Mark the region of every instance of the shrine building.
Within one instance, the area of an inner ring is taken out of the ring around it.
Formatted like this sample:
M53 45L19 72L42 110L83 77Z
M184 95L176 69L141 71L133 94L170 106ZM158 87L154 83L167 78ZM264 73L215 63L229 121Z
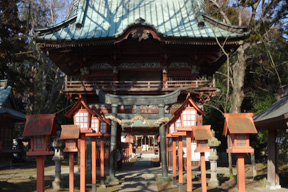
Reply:
M230 53L236 50L248 34L246 28L222 23L205 14L204 2L200 0L91 0L74 0L72 14L68 19L54 26L47 28L37 29L35 38L40 47L67 76L65 83L64 93L73 103L82 97L87 104L105 115L106 119L111 120L111 126L108 130L111 136L110 143L110 176L115 173L115 152L121 141L120 137L128 135L134 138L133 146L140 151L158 149L158 140L160 143L159 153L162 157L166 157L168 148L165 123L169 122L172 115L181 105L189 93L200 108L216 94L218 90L215 86L213 75L218 68L226 61L226 57L216 40L217 39L226 51ZM167 169L167 157L161 159L163 169ZM198 121L200 125L203 121Z

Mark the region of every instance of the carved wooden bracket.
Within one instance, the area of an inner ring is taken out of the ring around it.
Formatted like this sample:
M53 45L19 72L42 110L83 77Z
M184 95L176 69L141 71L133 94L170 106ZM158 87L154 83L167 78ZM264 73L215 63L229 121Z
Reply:
M142 29L134 29L136 30L132 30L131 33L131 34L134 39L138 39L139 42L143 40L143 39L145 40L149 38L150 32L148 30Z

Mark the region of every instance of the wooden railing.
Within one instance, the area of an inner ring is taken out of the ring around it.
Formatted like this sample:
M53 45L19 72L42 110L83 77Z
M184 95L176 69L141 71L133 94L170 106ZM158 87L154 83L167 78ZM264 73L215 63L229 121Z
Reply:
M182 86L182 90L189 89L193 89L206 88L210 87L211 88L215 88L215 84L214 81L206 80L187 80L183 81L165 81L167 82L159 81L66 81L65 84L65 92L92 91L93 91L98 88L108 91L173 91L181 86Z

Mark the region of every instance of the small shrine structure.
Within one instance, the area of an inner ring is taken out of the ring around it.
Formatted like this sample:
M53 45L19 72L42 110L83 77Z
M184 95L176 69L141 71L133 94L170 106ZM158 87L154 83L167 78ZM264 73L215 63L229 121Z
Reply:
M215 72L225 61L226 57L216 40L222 44L226 52L235 51L249 33L245 27L224 24L205 14L204 3L200 0L191 1L181 0L166 0L156 1L144 0L140 1L132 0L119 1L109 0L74 0L72 13L68 19L54 26L35 30L35 40L40 47L67 76L64 93L71 101L76 103L79 99L84 98L89 106L94 106L98 111L102 111L105 117L111 121L110 134L110 168L109 177L111 181L115 180L116 150L122 151L117 144L121 142L121 133L156 138L160 137L160 149L162 169L162 177L167 179L167 150L165 125L186 99L186 95L190 93L194 101L201 105L211 99L219 91L215 86L215 81L212 76Z
M14 124L18 123L24 123L25 121L25 115L17 110L17 107L15 103L11 86L8 86L8 81L6 80L0 80L0 125L1 123L0 130L0 162L4 162L8 160L6 159L11 159L11 154L14 153L21 153L23 149L19 143L13 143Z
M288 118L288 85L284 85L278 90L278 94L276 98L276 102L275 102L265 110L253 118L257 130L262 131L268 131L268 147L267 170L267 183L266 188L273 190L281 188L279 175L278 164L278 151L277 134L278 130L287 130L288 128L287 122Z

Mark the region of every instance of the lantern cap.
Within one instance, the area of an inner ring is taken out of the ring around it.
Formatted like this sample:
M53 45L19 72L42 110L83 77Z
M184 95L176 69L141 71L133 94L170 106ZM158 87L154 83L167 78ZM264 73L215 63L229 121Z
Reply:
M65 117L72 118L74 116L75 112L79 110L82 107L87 110L90 114L95 115L96 115L94 111L90 109L88 105L82 97L81 97L68 112L64 114Z
M193 126L193 134L196 141L199 140L205 140L209 141L208 140L213 138L210 128L211 128L211 125L203 125L199 126Z
M253 117L253 113L224 113L225 121L223 133L225 136L229 133L228 132L231 134L256 134L257 132L252 117Z
M55 114L37 114L33 115L26 115L26 121L24 130L22 136L57 136L57 134L54 120L55 116Z
M108 123L106 124L111 125L110 121L107 120L104 115L102 111L99 112L99 114L97 110L94 105L93 107L92 105L91 109L93 112L93 114L91 114L95 117L99 117L98 118L101 122Z
M189 92L186 99L182 104L174 113L172 117L169 122L166 123L166 125L168 125L174 122L178 119L182 112L184 110L189 106L194 108L197 112L197 113L201 115L205 115L206 114L203 110L199 108L197 104L195 103L190 95L190 94Z
M62 130L61 132L60 139L77 139L79 138L79 134L80 126L78 125L61 125Z

